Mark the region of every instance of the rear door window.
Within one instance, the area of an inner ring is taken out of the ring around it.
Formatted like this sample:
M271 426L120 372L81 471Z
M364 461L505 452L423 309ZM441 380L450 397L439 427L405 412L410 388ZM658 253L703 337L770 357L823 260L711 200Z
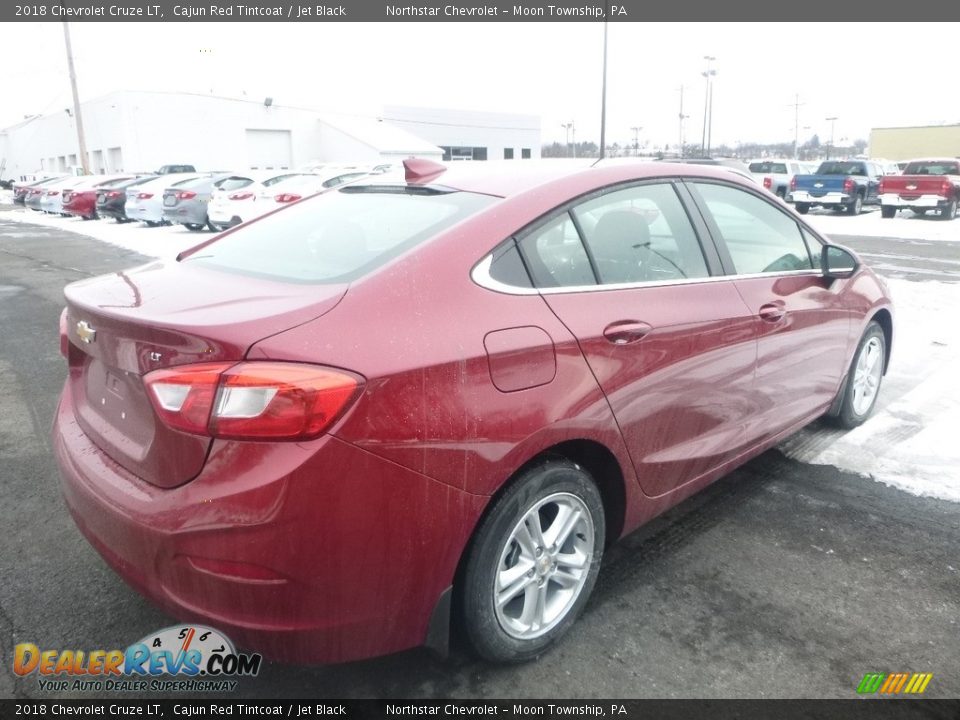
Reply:
M587 246L594 260L601 283L609 284L691 279L706 277L709 273L697 236L672 185L665 183L640 185L611 192L574 207L573 213L583 232Z
M587 286L596 284L595 276L578 231L569 213L563 213L523 237L520 241L520 246L528 268L536 286L543 288Z

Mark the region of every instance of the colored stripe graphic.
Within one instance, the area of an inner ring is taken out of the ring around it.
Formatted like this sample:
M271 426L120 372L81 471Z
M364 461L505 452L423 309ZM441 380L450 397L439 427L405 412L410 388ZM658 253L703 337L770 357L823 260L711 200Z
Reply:
M868 694L877 693L890 695L903 693L908 694L923 694L933 677L933 673L866 673L855 691L860 694Z

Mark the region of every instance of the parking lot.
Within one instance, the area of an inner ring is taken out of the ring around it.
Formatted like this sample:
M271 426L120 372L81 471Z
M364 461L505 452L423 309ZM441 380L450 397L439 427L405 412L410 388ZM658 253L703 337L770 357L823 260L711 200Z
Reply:
M954 500L955 448L943 446L935 464L910 472L911 455L942 439L957 413L956 381L937 386L960 353L951 316L941 304L955 302L960 284L960 242L911 236L910 220L898 218L872 232L873 213L863 218L864 234L849 234L848 218L811 214L837 241L849 244L890 280L905 321L876 417L846 439L818 423L636 532L607 554L595 595L565 642L536 662L516 667L494 667L457 653L444 662L421 650L338 667L294 667L269 662L259 676L241 683L234 697L513 697L522 698L665 697L851 697L865 672L933 672L928 697L960 696L960 507ZM2 522L13 530L0 538L0 693L7 697L51 697L39 691L34 676L21 680L12 676L10 650L21 641L52 648L120 648L174 622L121 582L80 535L61 501L48 433L65 369L56 337L64 283L136 264L152 256L170 256L199 239L196 234L164 228L140 229L145 255L137 255L131 228L56 218L39 224L25 211L15 218L0 206L0 323L6 340L0 346L0 441ZM84 237L77 229L117 239ZM882 483L857 473L866 469ZM924 436L930 427L944 435Z

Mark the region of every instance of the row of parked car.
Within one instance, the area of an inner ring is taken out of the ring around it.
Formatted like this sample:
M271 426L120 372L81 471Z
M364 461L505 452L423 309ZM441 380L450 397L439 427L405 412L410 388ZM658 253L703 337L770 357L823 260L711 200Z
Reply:
M930 158L914 160L898 165L884 161L857 159L824 161L815 169L810 164L788 159L775 159L752 162L749 166L750 171L763 186L794 206L799 213L806 214L811 208L820 207L857 216L866 205L880 205L882 218L894 218L899 210L910 210L916 217L935 211L941 220L952 220L957 216L960 199L960 158Z
M159 173L80 176L59 176L13 184L14 203L39 211L90 220L102 217L114 218L118 222L141 221L147 225L180 224L193 231L211 230L219 231L257 217L302 198L370 174L384 173L390 166L333 165L327 164L307 167L300 170L268 170L233 172L182 172L183 166L164 166Z

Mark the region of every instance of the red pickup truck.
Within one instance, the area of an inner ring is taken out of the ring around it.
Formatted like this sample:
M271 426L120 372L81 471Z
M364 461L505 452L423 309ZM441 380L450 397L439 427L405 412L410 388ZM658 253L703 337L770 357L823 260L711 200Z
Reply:
M908 209L919 215L925 214L929 210L938 209L940 219L951 220L957 216L958 206L960 199L960 158L916 160L909 162L901 175L884 176L881 180L879 190L882 218L893 218L899 209Z

